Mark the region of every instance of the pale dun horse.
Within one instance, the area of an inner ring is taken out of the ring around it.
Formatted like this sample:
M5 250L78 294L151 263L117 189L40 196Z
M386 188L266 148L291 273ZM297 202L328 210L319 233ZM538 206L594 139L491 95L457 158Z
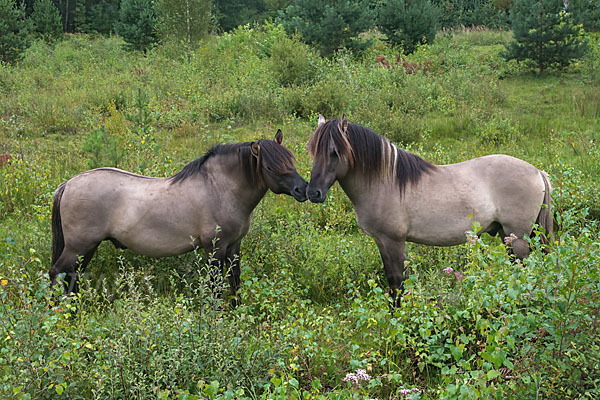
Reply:
M396 298L398 292L402 293L406 276L404 266L406 241L428 245L449 246L466 242L466 235L475 220L482 226L480 233L498 234L512 242L511 251L521 260L530 254L529 244L523 237L532 234L534 222L540 226L542 243L547 245L552 234L553 222L550 207L551 186L547 174L524 161L507 155L489 155L450 165L435 165L397 147L368 128L348 122L346 117L328 121L320 114L317 128L307 144L308 150L314 160L307 195L310 202L323 203L330 188L336 179L354 206L358 225L375 240L380 252L392 296Z
M127 248L138 254L154 257L175 256L201 247L213 261L213 269L223 268L229 275L233 307L237 304L236 292L240 283L240 242L249 230L252 212L268 190L293 196L297 201L306 201L306 181L295 171L293 154L282 145L283 135L279 129L274 139L214 146L203 156L185 166L177 175L165 178L151 178L112 168L100 168L78 174L61 185L55 193L52 213L53 243L52 265L48 273L53 285L59 274L65 273L65 293L76 291L78 275L82 273L101 241L110 240L119 248Z

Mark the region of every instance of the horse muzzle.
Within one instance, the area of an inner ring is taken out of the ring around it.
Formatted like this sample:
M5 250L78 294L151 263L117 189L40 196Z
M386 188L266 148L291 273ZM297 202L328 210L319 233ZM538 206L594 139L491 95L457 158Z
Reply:
M306 191L307 182L304 182L304 185L294 187L292 194L295 200L300 201L298 202L303 202L307 200Z
M307 196L309 200L313 203L323 203L325 200L326 195L322 193L322 191L318 189L307 189Z

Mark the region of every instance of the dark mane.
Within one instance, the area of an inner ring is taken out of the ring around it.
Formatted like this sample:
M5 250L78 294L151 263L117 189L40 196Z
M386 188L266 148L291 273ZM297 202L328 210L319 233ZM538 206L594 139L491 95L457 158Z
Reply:
M398 148L387 139L379 135L369 128L353 123L348 123L347 134L342 133L340 119L333 119L319 126L308 142L308 151L314 158L318 157L324 159L329 156L329 149L334 149L339 158L347 158L352 168L357 169L367 176L369 183L377 178L385 177L395 179L402 189L409 183L416 183L423 175L436 168L436 166L414 154Z
M225 155L237 153L241 168L244 172L247 180L253 184L262 179L259 167L259 163L277 173L282 174L290 172L294 169L294 158L291 152L282 146L270 140L260 140L256 142L261 148L259 159L252 155L251 146L252 142L246 142L231 144L218 144L211 147L205 155L189 163L179 172L170 178L171 184L175 184L202 172L206 161L219 155Z

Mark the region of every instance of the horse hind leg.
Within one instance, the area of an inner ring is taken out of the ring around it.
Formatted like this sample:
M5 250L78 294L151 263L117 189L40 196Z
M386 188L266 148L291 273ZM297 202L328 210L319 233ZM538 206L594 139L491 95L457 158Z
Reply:
M51 267L49 271L49 275L52 287L56 284L57 276L62 273L66 273L64 283L64 292L67 296L72 293L77 293L78 289L78 280L79 276L85 269L85 268L90 261L98 246L96 245L82 256L78 256L78 254L70 250L65 248L55 263Z
M502 234L503 241L507 246L509 254L520 260L524 260L526 258L530 255L531 249L529 243L524 238L525 234L531 234L524 229L517 228L507 225L503 225L501 230Z

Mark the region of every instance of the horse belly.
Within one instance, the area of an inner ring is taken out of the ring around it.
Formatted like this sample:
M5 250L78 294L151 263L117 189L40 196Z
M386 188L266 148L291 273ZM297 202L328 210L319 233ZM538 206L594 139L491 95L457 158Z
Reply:
M460 244L466 242L466 232L472 230L475 223L479 223L484 230L493 223L496 210L495 205L483 191L479 191L478 197L472 196L470 190L463 190L458 186L453 186L451 191L446 191L447 195L439 198L430 197L428 202L419 202L417 206L413 206L409 212L409 216L407 236L407 241L426 245L449 246Z
M147 213L140 213L140 209L129 215L129 218L124 218L117 223L113 222L110 236L118 241L133 252L143 255L154 257L164 257L182 254L192 250L196 246L201 245L198 239L198 231L197 224L192 223L193 218L183 219L174 218L170 220Z

